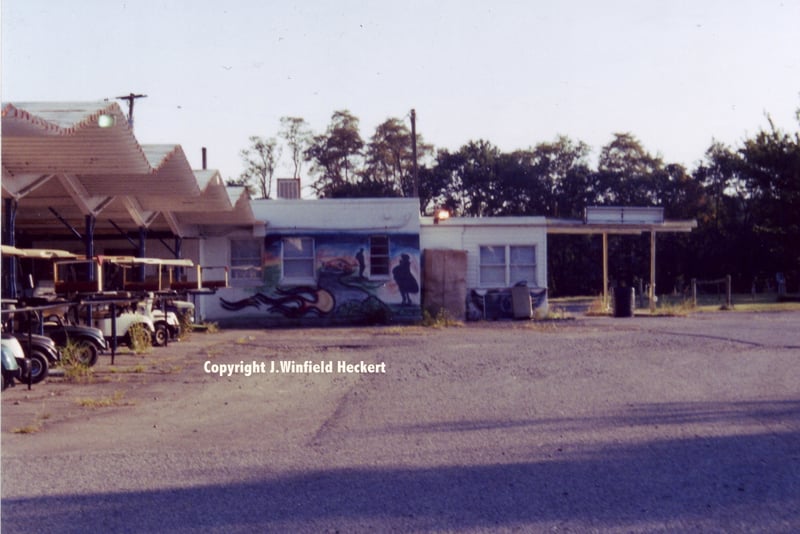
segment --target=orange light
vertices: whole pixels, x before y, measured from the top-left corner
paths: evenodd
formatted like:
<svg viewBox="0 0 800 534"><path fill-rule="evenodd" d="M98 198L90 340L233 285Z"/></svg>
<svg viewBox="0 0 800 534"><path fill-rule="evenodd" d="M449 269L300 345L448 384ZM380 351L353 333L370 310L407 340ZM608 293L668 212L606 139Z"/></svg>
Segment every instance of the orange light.
<svg viewBox="0 0 800 534"><path fill-rule="evenodd" d="M450 215L449 211L445 209L438 209L434 217L434 224L438 224L439 221L449 219Z"/></svg>

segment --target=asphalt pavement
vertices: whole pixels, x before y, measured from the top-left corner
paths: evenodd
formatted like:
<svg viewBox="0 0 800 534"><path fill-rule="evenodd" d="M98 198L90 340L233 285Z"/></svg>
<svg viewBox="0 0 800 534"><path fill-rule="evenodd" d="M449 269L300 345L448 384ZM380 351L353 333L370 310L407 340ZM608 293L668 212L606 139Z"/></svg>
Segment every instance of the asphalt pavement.
<svg viewBox="0 0 800 534"><path fill-rule="evenodd" d="M81 386L81 395L103 395L122 390L126 401L108 408L86 409L64 400L75 394L70 384L44 384L30 394L18 388L2 393L2 532L654 532L798 532L800 524L800 313L715 313L672 318L578 318L569 321L476 323L441 329L410 327L261 330L237 330L191 339L141 359L129 359L163 370L168 357L169 373L100 373L109 380ZM48 411L38 433L14 433L25 420ZM280 361L295 362L294 372L269 372Z"/></svg>

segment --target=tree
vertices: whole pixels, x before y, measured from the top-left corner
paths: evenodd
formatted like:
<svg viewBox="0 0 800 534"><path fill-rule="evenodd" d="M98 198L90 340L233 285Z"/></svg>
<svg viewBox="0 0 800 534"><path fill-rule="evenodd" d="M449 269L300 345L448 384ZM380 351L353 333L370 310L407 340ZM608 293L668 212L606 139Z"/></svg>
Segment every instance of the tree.
<svg viewBox="0 0 800 534"><path fill-rule="evenodd" d="M796 280L800 274L800 183L800 133L789 134L780 130L769 120L769 130L762 129L753 139L746 139L740 152L743 164L742 168L753 216L753 230L763 248L764 260L761 266L772 271L783 271Z"/></svg>
<svg viewBox="0 0 800 534"><path fill-rule="evenodd" d="M594 201L594 193L592 180L593 174L588 164L589 146L582 142L574 142L565 136L558 136L555 141L548 143L540 143L534 148L532 156L537 174L546 185L549 190L552 203L548 203L546 211L542 212L558 217L567 217L578 218L582 217L585 207Z"/></svg>
<svg viewBox="0 0 800 534"><path fill-rule="evenodd" d="M501 154L500 150L489 142L484 140L471 141L460 149L461 165L457 171L463 188L464 199L462 201L465 215L478 217L502 214L503 199L502 190L502 183L498 171L498 167Z"/></svg>
<svg viewBox="0 0 800 534"><path fill-rule="evenodd" d="M293 179L300 179L304 152L310 144L311 140L311 131L304 118L285 116L280 118L281 129L279 134L285 141L291 155L293 167Z"/></svg>
<svg viewBox="0 0 800 534"><path fill-rule="evenodd" d="M305 153L305 160L312 162L312 170L318 177L313 186L320 197L333 196L336 190L346 184L352 184L358 175L358 159L364 144L359 132L359 119L346 110L341 110L333 113L330 123L325 134L315 135Z"/></svg>
<svg viewBox="0 0 800 534"><path fill-rule="evenodd" d="M466 196L461 179L461 174L460 170L463 165L463 155L459 152L454 153L442 148L437 153L432 168L423 167L419 168L420 184L419 192L421 209L423 213L433 214L434 210L438 208L444 208L454 215L465 215Z"/></svg>
<svg viewBox="0 0 800 534"><path fill-rule="evenodd" d="M659 205L658 188L655 182L656 174L663 166L663 162L660 158L650 155L633 135L629 133L617 133L609 144L602 148L598 162L597 188L598 202L602 204L631 205Z"/></svg>
<svg viewBox="0 0 800 534"><path fill-rule="evenodd" d="M413 180L413 150L412 135L404 121L397 118L389 118L377 127L374 134L367 145L365 154L366 166L363 176L365 181L381 183L384 191L405 196L412 196L414 187ZM432 147L424 143L421 135L417 134L416 142L418 160L423 159L432 152Z"/></svg>
<svg viewBox="0 0 800 534"><path fill-rule="evenodd" d="M385 189L392 191L401 191L404 175L411 164L411 134L401 119L391 118L379 125L367 146L365 155L366 165L364 176L365 180L382 184Z"/></svg>
<svg viewBox="0 0 800 534"><path fill-rule="evenodd" d="M251 144L250 148L239 151L246 168L239 177L238 184L250 187L254 179L262 198L269 198L272 186L272 182L277 163L280 156L280 151L274 138L265 139L257 136L250 136L249 140Z"/></svg>

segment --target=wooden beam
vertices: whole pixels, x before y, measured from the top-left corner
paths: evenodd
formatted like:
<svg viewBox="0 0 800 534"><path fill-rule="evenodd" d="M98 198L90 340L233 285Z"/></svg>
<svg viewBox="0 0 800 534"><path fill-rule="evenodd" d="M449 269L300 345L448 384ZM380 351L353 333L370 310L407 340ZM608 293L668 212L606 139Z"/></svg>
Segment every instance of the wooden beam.
<svg viewBox="0 0 800 534"><path fill-rule="evenodd" d="M650 272L649 302L649 308L651 313L655 311L656 305L655 299L656 291L655 293L656 275L656 233L653 229L650 234L651 255Z"/></svg>
<svg viewBox="0 0 800 534"><path fill-rule="evenodd" d="M602 292L603 296L603 303L604 309L609 309L608 290L608 234L603 232L602 237L603 268L603 288Z"/></svg>

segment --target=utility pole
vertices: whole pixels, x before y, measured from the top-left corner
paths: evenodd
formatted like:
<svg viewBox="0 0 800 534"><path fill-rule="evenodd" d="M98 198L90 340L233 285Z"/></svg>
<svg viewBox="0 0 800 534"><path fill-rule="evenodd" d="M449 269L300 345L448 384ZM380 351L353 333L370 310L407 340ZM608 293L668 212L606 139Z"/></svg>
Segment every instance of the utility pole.
<svg viewBox="0 0 800 534"><path fill-rule="evenodd" d="M419 180L418 175L417 152L416 127L416 114L415 109L412 109L410 113L411 126L412 146L413 170L413 197L419 198Z"/></svg>
<svg viewBox="0 0 800 534"><path fill-rule="evenodd" d="M117 99L124 100L128 101L128 111L129 109L128 118L128 123L130 128L133 129L133 120L134 102L136 99L143 98L147 97L147 95L130 93L129 95L125 96L120 96L116 97Z"/></svg>

